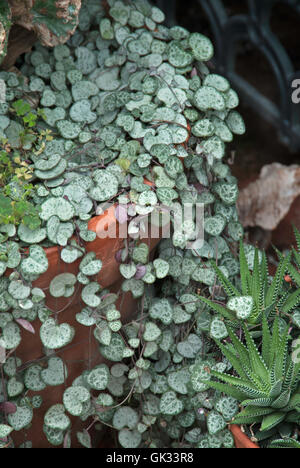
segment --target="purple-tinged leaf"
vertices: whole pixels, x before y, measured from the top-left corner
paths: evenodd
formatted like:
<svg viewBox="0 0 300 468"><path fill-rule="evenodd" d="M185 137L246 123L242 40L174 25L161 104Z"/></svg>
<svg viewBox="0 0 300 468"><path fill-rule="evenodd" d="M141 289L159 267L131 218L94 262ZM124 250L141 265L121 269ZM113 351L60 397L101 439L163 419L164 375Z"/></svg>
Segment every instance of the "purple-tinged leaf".
<svg viewBox="0 0 300 468"><path fill-rule="evenodd" d="M71 448L71 439L70 434L68 431L65 435L63 444L63 448Z"/></svg>
<svg viewBox="0 0 300 468"><path fill-rule="evenodd" d="M22 327L29 332L33 334L35 334L35 330L31 323L28 321L24 319L16 319L16 322Z"/></svg>
<svg viewBox="0 0 300 468"><path fill-rule="evenodd" d="M7 401L0 404L0 412L2 412L6 414L14 414L17 410L17 408L15 404Z"/></svg>
<svg viewBox="0 0 300 468"><path fill-rule="evenodd" d="M123 224L128 221L127 205L118 205L115 210L115 216L117 220L120 224Z"/></svg>
<svg viewBox="0 0 300 468"><path fill-rule="evenodd" d="M120 250L116 252L115 257L116 261L121 264L122 262L122 250Z"/></svg>
<svg viewBox="0 0 300 468"><path fill-rule="evenodd" d="M145 276L146 272L147 271L146 266L142 265L138 265L137 267L137 271L135 275L135 279L137 279L137 280L141 279Z"/></svg>

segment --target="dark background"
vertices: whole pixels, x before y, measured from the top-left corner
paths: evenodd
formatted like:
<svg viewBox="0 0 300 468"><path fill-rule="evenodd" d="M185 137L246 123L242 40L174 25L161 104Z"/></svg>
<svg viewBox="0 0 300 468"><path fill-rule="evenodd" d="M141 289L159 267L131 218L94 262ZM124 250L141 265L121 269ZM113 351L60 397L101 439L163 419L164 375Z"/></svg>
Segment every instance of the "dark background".
<svg viewBox="0 0 300 468"><path fill-rule="evenodd" d="M300 126L295 127L296 140L282 133L281 128L291 128L280 111L280 100L287 100L286 105L293 110L289 111L300 115L300 105L292 104L291 100L292 88L286 90L286 95L282 97L275 71L264 52L249 37L237 42L235 70L237 74L243 78L265 98L279 108L279 122L267 121L265 113L260 106L251 107L246 96L239 92L241 104L240 111L246 121L247 131L245 136L236 138L231 149L237 152L238 164L235 168L242 185L244 178L255 177L263 165L276 161L285 164L300 163ZM212 28L212 24L203 8L203 3L210 3L214 5L222 4L229 20L233 19L238 15L245 15L253 28L261 29L261 35L265 34L267 28L251 17L251 4L255 4L255 1L240 0L210 0L206 2L199 0L156 0L156 4L165 11L169 25L177 23L191 31L201 32L210 38L216 47L216 36ZM296 74L300 72L300 2L291 0L278 1L268 0L259 0L262 10L266 10L273 3L269 26L272 33L281 44L291 63ZM226 75L226 71L220 70L217 63L213 63L209 66ZM227 36L221 29L219 33L221 41ZM263 44L267 49L269 45Z"/></svg>

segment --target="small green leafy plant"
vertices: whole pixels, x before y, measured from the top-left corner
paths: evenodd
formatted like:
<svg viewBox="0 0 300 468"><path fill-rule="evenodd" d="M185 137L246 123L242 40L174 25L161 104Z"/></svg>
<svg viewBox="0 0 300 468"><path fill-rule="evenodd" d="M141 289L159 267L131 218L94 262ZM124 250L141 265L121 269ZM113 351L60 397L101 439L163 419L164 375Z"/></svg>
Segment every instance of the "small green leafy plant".
<svg viewBox="0 0 300 468"><path fill-rule="evenodd" d="M260 353L246 325L242 327L245 343L237 337L234 329L227 327L230 343L217 342L222 353L232 365L237 376L222 373L209 369L209 382L202 380L209 386L238 399L243 409L233 420L233 424L246 425L260 425L256 436L256 440L262 440L281 433L281 425L290 423L292 433L292 425L298 427L300 420L300 360L294 360L289 348L289 324L282 328L277 316L270 331L265 314L263 315L263 321L261 345ZM216 377L223 384L211 379Z"/></svg>
<svg viewBox="0 0 300 468"><path fill-rule="evenodd" d="M11 146L9 137L1 137L0 142L1 147L0 156L0 224L7 225L7 224L18 225L22 223L30 229L35 230L40 226L39 209L32 201L32 197L34 192L34 186L31 182L33 181L34 177L31 161L27 160L24 152L34 143L40 145L41 139L49 138L48 134L44 137L45 133L39 134L31 129L36 126L36 124L39 112L33 113L30 104L22 99L20 99L12 103L11 112L21 121L15 125L20 125L19 138L19 144Z"/></svg>
<svg viewBox="0 0 300 468"><path fill-rule="evenodd" d="M226 307L222 305L204 297L200 297L199 299L217 313L230 321L238 321L242 320L253 325L260 324L264 315L270 319L278 311L288 316L296 308L300 301L300 288L293 291L287 288L283 280L288 270L292 271L290 262L291 258L291 253L286 256L282 256L273 277L270 277L268 261L265 252L261 252L256 248L252 259L247 258L244 245L241 241L239 258L240 262L240 285L236 285L228 279L214 261L210 262L215 271L219 282L228 298ZM294 268L293 273L298 274ZM294 249L295 255L299 255Z"/></svg>

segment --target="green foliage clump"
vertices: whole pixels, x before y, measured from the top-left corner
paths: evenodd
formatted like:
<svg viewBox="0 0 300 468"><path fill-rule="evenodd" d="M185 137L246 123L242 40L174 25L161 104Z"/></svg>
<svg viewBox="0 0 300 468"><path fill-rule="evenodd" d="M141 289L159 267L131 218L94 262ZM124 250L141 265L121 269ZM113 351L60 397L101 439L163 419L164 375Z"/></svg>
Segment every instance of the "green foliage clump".
<svg viewBox="0 0 300 468"><path fill-rule="evenodd" d="M29 103L22 99L13 102L9 111L11 116L15 117L11 124L9 116L0 116L8 129L8 135L4 134L0 139L1 148L0 155L0 223L4 225L12 225L16 226L22 224L32 230L38 229L41 223L39 216L39 208L33 202L34 187L33 183L34 177L31 161L27 159L26 151L29 147L33 149L42 145L48 140L52 138L47 132L41 132L34 130L39 115L39 111L33 112Z"/></svg>
<svg viewBox="0 0 300 468"><path fill-rule="evenodd" d="M298 289L291 291L287 288L283 280L288 270L296 274L296 270L291 265L291 253L286 256L282 255L273 278L269 274L269 266L265 252L260 252L257 248L252 250L252 255L246 255L245 246L240 241L240 252L239 256L240 274L239 289L226 277L213 260L211 264L228 299L226 307L211 300L204 297L200 297L201 301L208 305L211 309L230 321L242 320L252 325L261 323L264 313L268 319L272 319L278 310L287 316L296 308L300 301L300 290ZM294 255L298 254L294 248Z"/></svg>
<svg viewBox="0 0 300 468"><path fill-rule="evenodd" d="M223 382L209 380L208 385L239 400L243 409L233 420L234 424L260 425L257 440L263 440L279 433L281 424L299 425L300 399L299 387L300 381L300 361L295 359L293 354L289 350L289 323L282 330L279 317L274 320L272 332L269 328L265 315L263 321L261 345L260 353L247 327L243 325L243 331L245 338L246 346L239 339L232 328L227 328L231 343L227 344L218 343L219 348L232 365L238 377L210 370L209 375L210 379L214 377Z"/></svg>

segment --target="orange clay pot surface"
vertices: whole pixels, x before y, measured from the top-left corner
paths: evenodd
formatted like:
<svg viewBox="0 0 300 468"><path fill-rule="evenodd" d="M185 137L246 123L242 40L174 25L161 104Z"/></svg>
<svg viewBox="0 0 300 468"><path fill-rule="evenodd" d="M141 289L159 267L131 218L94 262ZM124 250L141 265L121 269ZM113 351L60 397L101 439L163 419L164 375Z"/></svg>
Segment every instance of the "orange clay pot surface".
<svg viewBox="0 0 300 468"><path fill-rule="evenodd" d="M43 398L43 404L38 410L34 410L33 426L27 430L13 433L13 439L16 447L26 440L32 441L34 448L53 448L48 442L42 430L44 415L51 405L61 403L64 390L86 369L91 368L104 361L99 352L99 343L95 338L91 329L80 324L76 320L76 314L80 312L84 305L81 299L81 289L80 285L71 298L53 298L49 293L49 285L52 279L59 274L67 272L78 275L80 259L71 264L66 264L61 260L59 247L45 248L49 264L48 270L33 284L37 287L43 289L46 295L46 306L53 311L57 318L59 323L67 323L75 328L75 336L72 342L64 348L57 350L56 355L63 359L68 369L68 376L64 385L57 387L48 387L39 393ZM115 258L115 253L124 247L124 239L114 238L97 238L93 241L85 245L87 252L95 251L97 259L101 259L103 266L96 280L103 288L109 288L111 292L119 292L122 283L122 279L119 270L119 265ZM30 334L25 330L21 331L23 339L15 354L22 359L22 369L27 368L33 362L37 362L46 368L47 362L39 335L40 321L36 320L32 324L35 330L35 334ZM89 229L103 236L103 231L114 230L118 233L118 223L115 217L114 205L106 211L103 215L92 218L89 223ZM122 322L126 323L132 319L136 311L136 302L133 298L131 293L121 294L116 304L122 314ZM78 446L76 432L88 426L87 422L83 423L71 417L72 423L72 432L75 436L72 441L72 447ZM142 242L147 243L151 252L160 240L158 239L143 239ZM36 394L30 391L29 396Z"/></svg>
<svg viewBox="0 0 300 468"><path fill-rule="evenodd" d="M236 425L232 425L231 424L230 429L234 437L235 443L236 448L255 449L259 448L259 446L252 442L246 434L242 432L240 426Z"/></svg>

